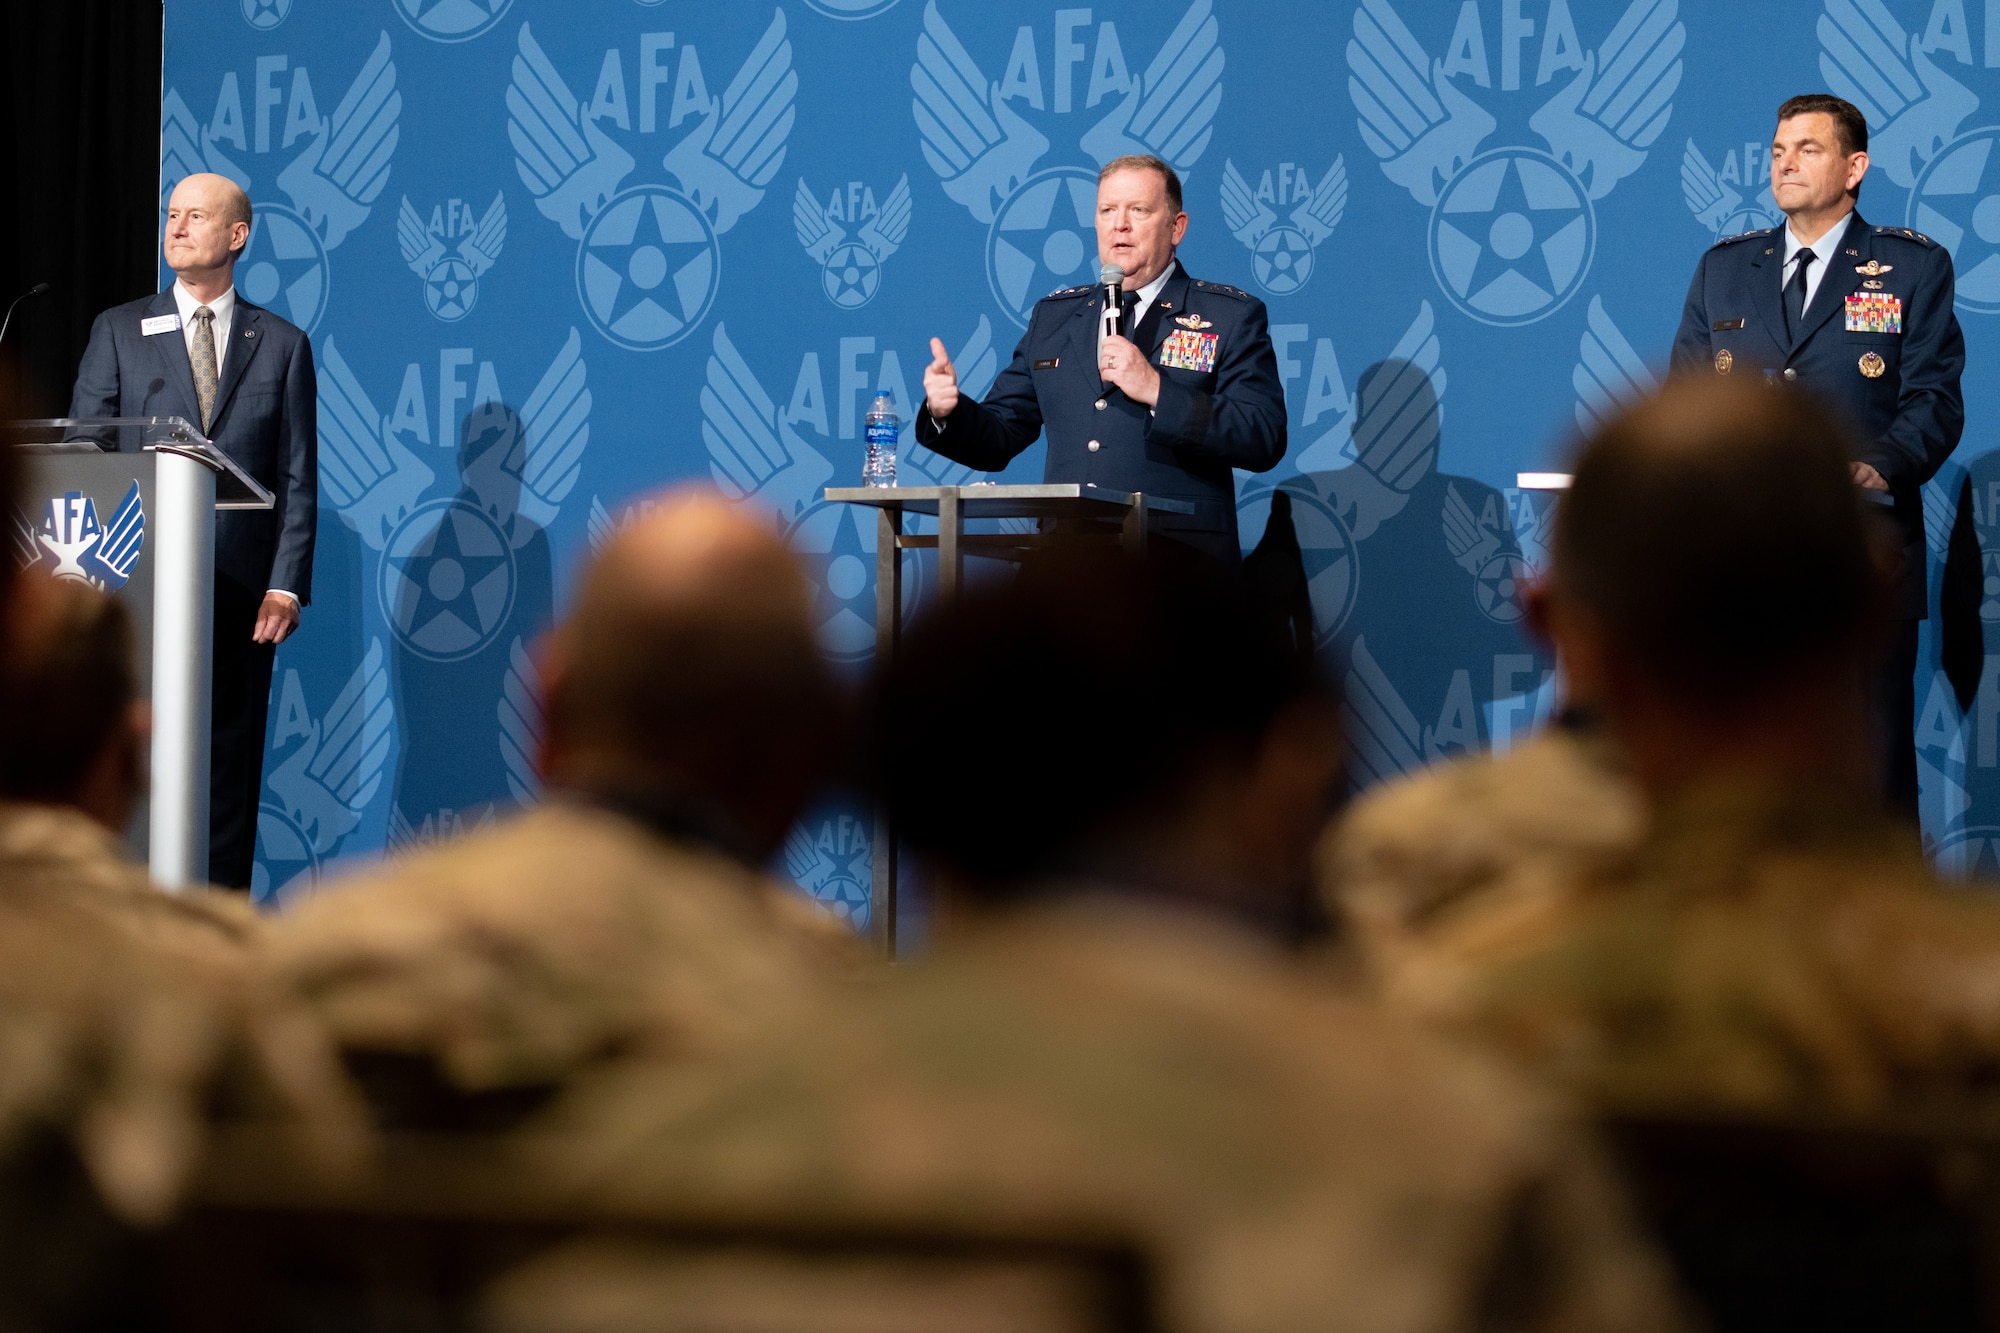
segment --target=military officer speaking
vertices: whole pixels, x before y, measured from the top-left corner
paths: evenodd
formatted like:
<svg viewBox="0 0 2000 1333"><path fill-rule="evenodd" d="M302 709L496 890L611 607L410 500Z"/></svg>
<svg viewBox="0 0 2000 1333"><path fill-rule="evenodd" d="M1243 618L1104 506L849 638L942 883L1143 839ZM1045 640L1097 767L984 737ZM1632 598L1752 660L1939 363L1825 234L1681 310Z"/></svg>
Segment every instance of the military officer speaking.
<svg viewBox="0 0 2000 1333"><path fill-rule="evenodd" d="M1702 257L1689 290L1672 357L1673 372L1757 377L1807 388L1845 418L1863 447L1851 467L1857 485L1886 496L1904 559L1893 591L1895 624L1877 685L1885 758L1885 791L1892 806L1913 820L1917 813L1917 776L1914 746L1914 680L1919 622L1927 613L1927 567L1921 489L1956 447L1965 421L1960 381L1966 357L1955 310L1952 257L1941 244L1911 229L1866 224L1855 207L1869 162L1866 120L1854 105L1828 94L1794 96L1780 107L1771 152L1772 190L1787 225L1725 238Z"/></svg>
<svg viewBox="0 0 2000 1333"><path fill-rule="evenodd" d="M963 399L942 340L932 339L933 360L924 373L927 412L918 415L916 440L948 458L978 470L999 470L1047 429L1046 481L1082 483L1191 502L1193 515L1159 515L1153 531L1229 562L1239 558L1233 468L1262 472L1275 466L1286 451L1287 431L1283 393L1263 303L1238 289L1190 278L1174 257L1188 226L1178 175L1158 157L1132 156L1112 160L1099 172L1095 222L1101 263L1121 267L1127 335L1101 332L1105 288L1091 284L1055 292L1035 305L1027 333L981 403Z"/></svg>

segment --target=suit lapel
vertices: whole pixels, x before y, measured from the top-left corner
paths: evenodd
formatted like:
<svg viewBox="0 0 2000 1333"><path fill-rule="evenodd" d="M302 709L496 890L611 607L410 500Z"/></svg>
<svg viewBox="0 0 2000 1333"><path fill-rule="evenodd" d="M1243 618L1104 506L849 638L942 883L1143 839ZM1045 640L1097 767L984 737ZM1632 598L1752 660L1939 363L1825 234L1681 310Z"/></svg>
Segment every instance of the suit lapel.
<svg viewBox="0 0 2000 1333"><path fill-rule="evenodd" d="M1177 266L1173 276L1165 283L1138 330L1134 342L1143 349L1149 361L1157 365L1160 348L1171 329L1170 319L1185 312L1190 283L1185 270Z"/></svg>
<svg viewBox="0 0 2000 1333"><path fill-rule="evenodd" d="M191 363L186 346L184 333L178 329L171 332L142 337L142 342L151 345L159 361L165 385L164 393L172 398L179 408L159 413L163 415L180 415L199 429L200 415L195 400ZM172 289L157 294L147 308L148 317L177 313L178 309Z"/></svg>
<svg viewBox="0 0 2000 1333"><path fill-rule="evenodd" d="M1752 260L1751 309L1777 348L1789 349L1790 343L1784 311L1780 280L1783 269L1783 233L1781 228Z"/></svg>
<svg viewBox="0 0 2000 1333"><path fill-rule="evenodd" d="M223 356L211 427L221 421L225 410L250 361L254 358L264 338L261 326L261 309L247 302L239 292L228 340L230 345Z"/></svg>
<svg viewBox="0 0 2000 1333"><path fill-rule="evenodd" d="M1814 334L1836 309L1844 310L1846 297L1857 291L1863 276L1855 271L1856 264L1866 262L1867 227L1857 212L1852 215L1845 231L1832 245L1823 260L1828 264L1801 322L1802 327L1792 345L1794 351Z"/></svg>
<svg viewBox="0 0 2000 1333"><path fill-rule="evenodd" d="M1108 390L1098 373L1097 334L1104 303L1101 292L1090 300L1080 304L1073 315L1065 340L1068 346L1058 354L1075 367L1077 380L1094 397L1101 397Z"/></svg>

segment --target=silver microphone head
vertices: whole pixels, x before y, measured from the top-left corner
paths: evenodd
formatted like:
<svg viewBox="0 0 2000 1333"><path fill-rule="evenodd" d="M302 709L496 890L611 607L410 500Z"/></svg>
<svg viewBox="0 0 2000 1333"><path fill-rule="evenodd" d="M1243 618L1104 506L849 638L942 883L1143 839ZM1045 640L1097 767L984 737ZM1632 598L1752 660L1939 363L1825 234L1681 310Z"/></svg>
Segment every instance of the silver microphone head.
<svg viewBox="0 0 2000 1333"><path fill-rule="evenodd" d="M1105 263L1100 270L1100 284L1107 286L1120 286L1125 276L1125 270L1119 265L1115 263Z"/></svg>

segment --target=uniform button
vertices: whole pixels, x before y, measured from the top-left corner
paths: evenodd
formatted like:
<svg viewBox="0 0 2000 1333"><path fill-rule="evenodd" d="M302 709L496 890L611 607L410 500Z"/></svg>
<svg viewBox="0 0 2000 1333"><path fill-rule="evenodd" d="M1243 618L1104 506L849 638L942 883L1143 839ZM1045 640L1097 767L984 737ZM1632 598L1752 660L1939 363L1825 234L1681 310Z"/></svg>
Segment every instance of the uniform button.
<svg viewBox="0 0 2000 1333"><path fill-rule="evenodd" d="M1795 381L1797 378L1797 369L1788 367L1783 371L1783 378L1788 381Z"/></svg>
<svg viewBox="0 0 2000 1333"><path fill-rule="evenodd" d="M1107 405L1107 401L1101 398L1095 402L1095 408L1098 410L1104 410Z"/></svg>
<svg viewBox="0 0 2000 1333"><path fill-rule="evenodd" d="M1098 452L1100 449L1100 442L1096 440L1092 440L1088 442L1087 448L1091 452Z"/></svg>

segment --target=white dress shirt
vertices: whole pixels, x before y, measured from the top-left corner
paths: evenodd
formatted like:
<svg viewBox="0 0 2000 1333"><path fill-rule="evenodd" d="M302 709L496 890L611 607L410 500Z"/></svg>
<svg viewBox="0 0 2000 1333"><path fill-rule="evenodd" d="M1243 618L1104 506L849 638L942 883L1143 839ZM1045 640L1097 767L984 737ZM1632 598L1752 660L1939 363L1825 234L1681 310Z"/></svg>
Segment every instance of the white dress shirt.
<svg viewBox="0 0 2000 1333"><path fill-rule="evenodd" d="M1780 277L1781 292L1789 285L1796 268L1796 256L1800 250L1809 246L1814 250L1814 261L1807 271L1804 309L1810 310L1821 280L1827 271L1853 214L1851 208L1821 235L1810 241L1800 241L1788 225L1784 228L1785 258Z"/></svg>
<svg viewBox="0 0 2000 1333"><path fill-rule="evenodd" d="M195 298L178 279L171 288L181 318L183 339L192 362L194 347L195 325L194 312L205 303L213 314L213 332L217 357L218 376L226 364L230 348L229 336L232 328L236 295L233 285L218 297L206 303ZM301 604L297 595L288 589L268 589L290 598L296 608Z"/></svg>
<svg viewBox="0 0 2000 1333"><path fill-rule="evenodd" d="M232 327L236 295L233 285L217 298L206 303L195 298L178 279L172 289L181 320L181 330L191 361L194 349L195 323L194 312L205 303L213 312L213 333L217 355L217 371L221 374L229 349L229 335Z"/></svg>

